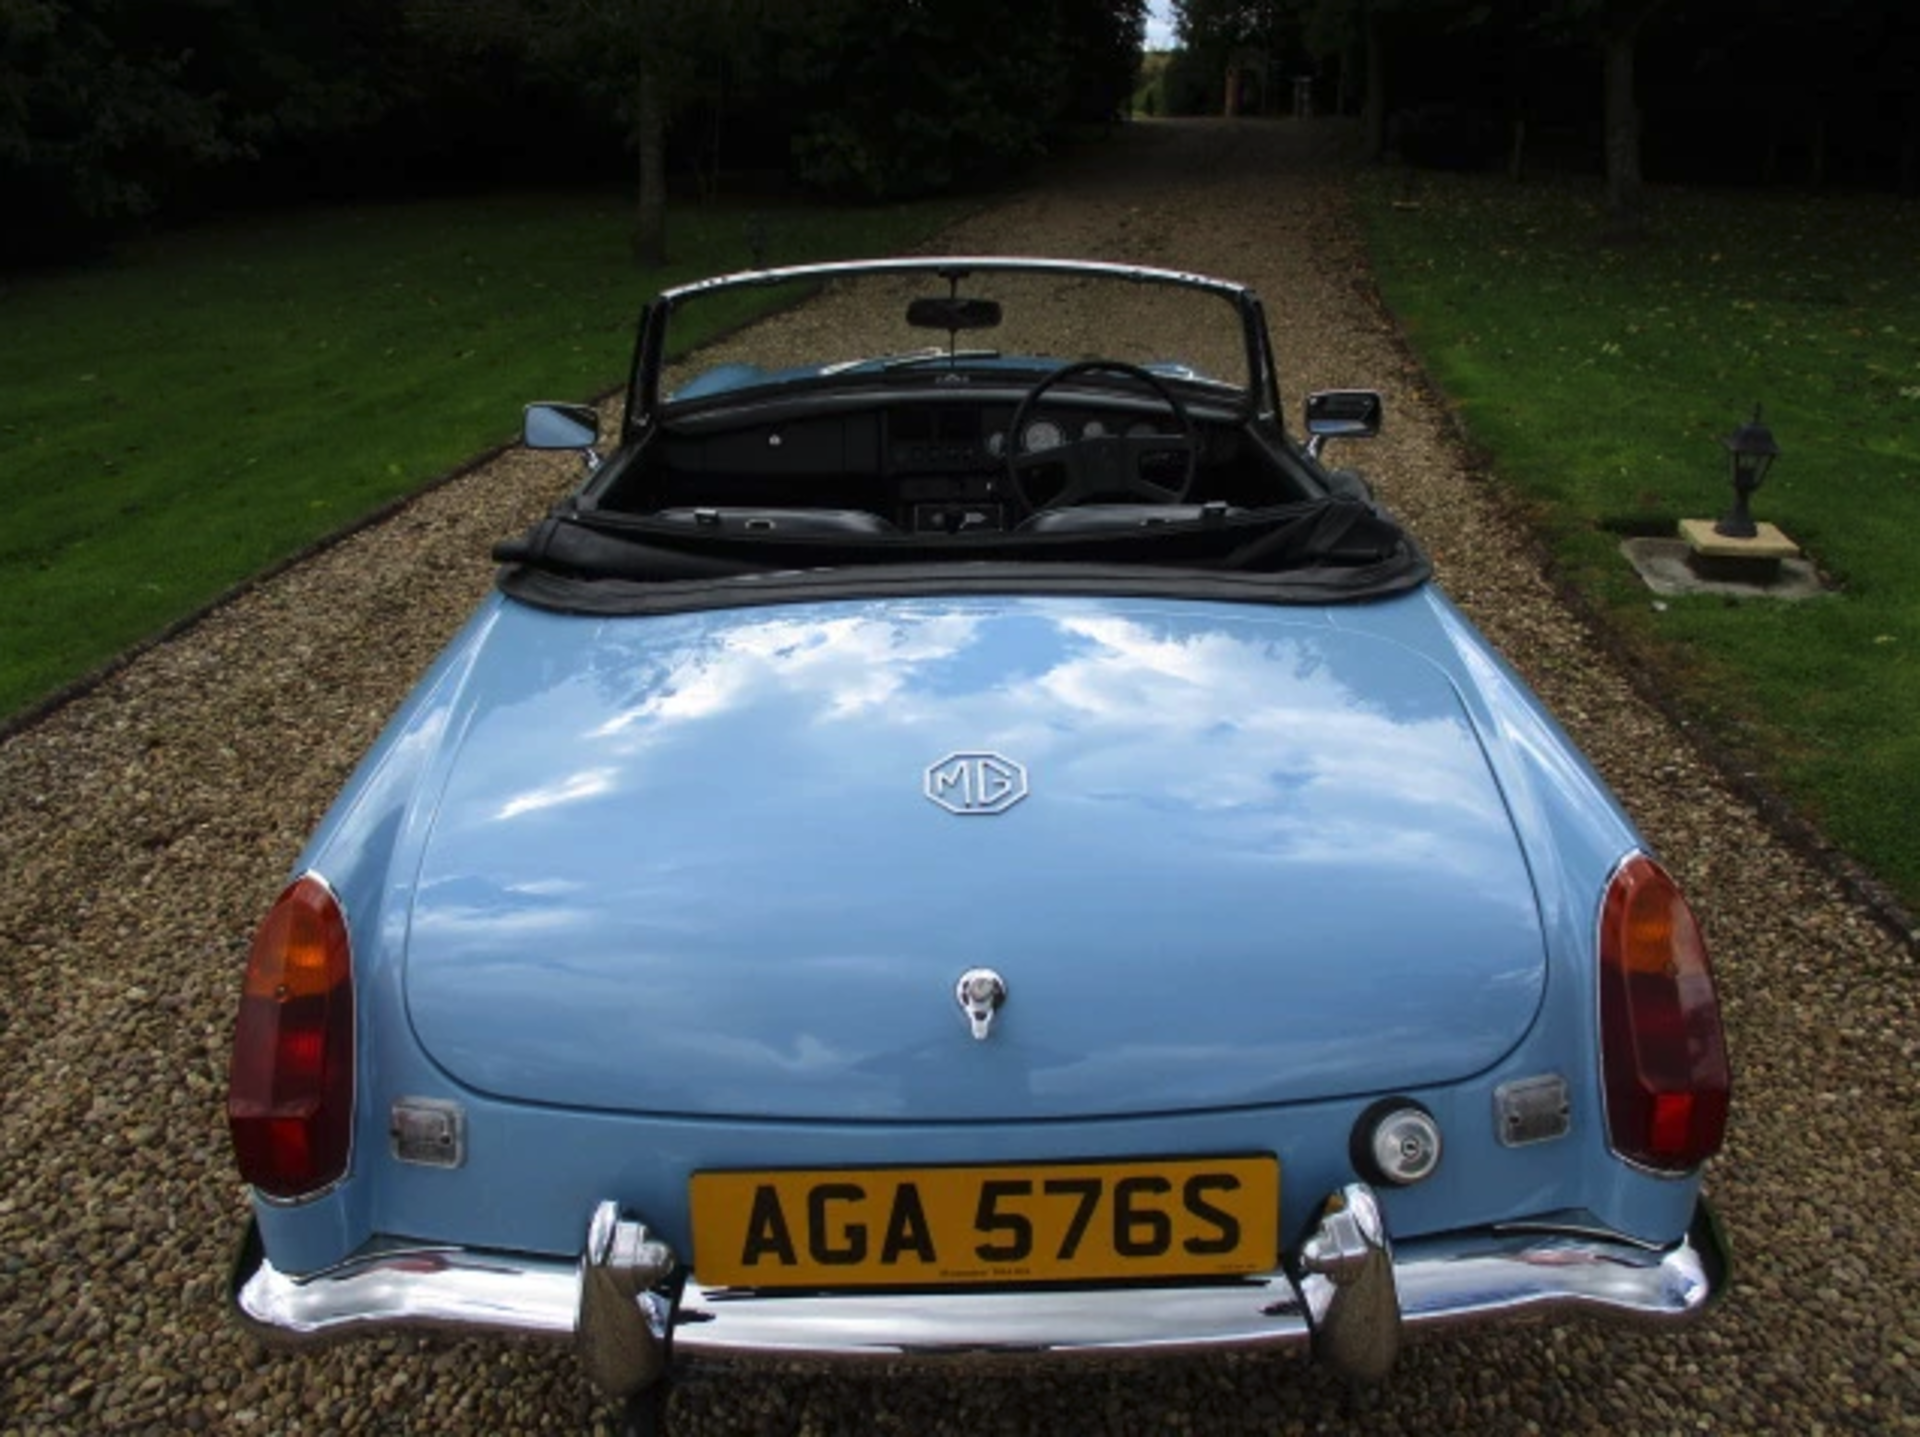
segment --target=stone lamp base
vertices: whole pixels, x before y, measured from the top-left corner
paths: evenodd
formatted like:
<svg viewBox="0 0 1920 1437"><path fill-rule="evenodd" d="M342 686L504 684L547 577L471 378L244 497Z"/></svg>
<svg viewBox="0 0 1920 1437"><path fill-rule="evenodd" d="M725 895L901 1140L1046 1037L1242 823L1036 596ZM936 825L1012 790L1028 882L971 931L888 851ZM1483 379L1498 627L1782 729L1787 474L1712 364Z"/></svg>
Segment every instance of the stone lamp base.
<svg viewBox="0 0 1920 1437"><path fill-rule="evenodd" d="M1680 537L1688 544L1687 564L1702 579L1768 585L1779 579L1782 560L1799 556L1801 548L1772 523L1757 522L1757 534L1750 538L1733 538L1715 532L1713 519L1687 519L1679 522Z"/></svg>

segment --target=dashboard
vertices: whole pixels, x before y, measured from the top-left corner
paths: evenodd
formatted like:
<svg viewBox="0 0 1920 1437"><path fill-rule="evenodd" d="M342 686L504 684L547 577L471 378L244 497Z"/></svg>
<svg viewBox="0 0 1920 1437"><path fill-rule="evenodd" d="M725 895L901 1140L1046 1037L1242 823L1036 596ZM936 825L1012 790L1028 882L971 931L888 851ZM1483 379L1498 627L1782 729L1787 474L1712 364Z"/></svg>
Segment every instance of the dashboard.
<svg viewBox="0 0 1920 1437"><path fill-rule="evenodd" d="M1018 437L1007 434L1013 411L964 407L911 407L886 412L889 462L897 470L921 468L970 468L1003 463L1011 439L1022 454L1039 454L1083 438L1123 434L1136 437L1179 433L1178 425L1170 418L1155 420L1103 411L1085 412L1048 405L1042 413L1028 416Z"/></svg>
<svg viewBox="0 0 1920 1437"><path fill-rule="evenodd" d="M916 533L1011 529L1024 512L1008 492L1009 453L1038 456L1090 437L1179 435L1180 425L1160 406L1125 400L1050 399L1023 420L1018 434L1009 433L1016 407L1012 402L942 399L871 404L824 412L816 405L785 419L704 416L663 435L634 508L693 503L792 505L802 489L809 505L836 505L875 512ZM1195 414L1201 474L1232 465L1245 444L1240 426ZM1143 471L1176 484L1186 459L1172 451L1143 457ZM1022 474L1044 484L1045 464Z"/></svg>
<svg viewBox="0 0 1920 1437"><path fill-rule="evenodd" d="M1179 426L1170 416L1151 419L1112 410L1050 404L1024 420L1017 435L1009 433L1014 412L1011 407L958 405L905 406L884 411L885 459L888 472L897 477L903 526L915 532L963 532L1009 528L1014 517L1005 488L1009 445L1020 455L1041 455L1082 439L1121 434L1137 437L1179 433ZM1182 461L1170 454L1170 480L1177 479ZM1168 466L1156 455L1145 461L1148 468Z"/></svg>

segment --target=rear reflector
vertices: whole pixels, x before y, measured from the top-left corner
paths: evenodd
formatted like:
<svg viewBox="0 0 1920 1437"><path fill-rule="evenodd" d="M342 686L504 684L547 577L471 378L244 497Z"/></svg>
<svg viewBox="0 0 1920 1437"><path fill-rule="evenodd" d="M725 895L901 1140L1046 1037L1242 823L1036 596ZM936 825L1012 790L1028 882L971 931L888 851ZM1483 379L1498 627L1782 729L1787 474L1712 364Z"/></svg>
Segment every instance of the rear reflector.
<svg viewBox="0 0 1920 1437"><path fill-rule="evenodd" d="M298 879L276 901L253 940L235 1032L228 1099L230 1131L241 1176L265 1196L284 1200L313 1195L345 1175L349 1156L354 1092L354 1020L350 946L345 919L330 889L315 876Z"/></svg>
<svg viewBox="0 0 1920 1437"><path fill-rule="evenodd" d="M1711 970L1698 925L1673 880L1645 855L1634 855L1619 868L1606 895L1600 930L1600 1016L1603 1079L1609 1137L1613 1149L1631 1162L1663 1172L1684 1172L1697 1166L1720 1148L1726 1124L1731 1081Z"/></svg>

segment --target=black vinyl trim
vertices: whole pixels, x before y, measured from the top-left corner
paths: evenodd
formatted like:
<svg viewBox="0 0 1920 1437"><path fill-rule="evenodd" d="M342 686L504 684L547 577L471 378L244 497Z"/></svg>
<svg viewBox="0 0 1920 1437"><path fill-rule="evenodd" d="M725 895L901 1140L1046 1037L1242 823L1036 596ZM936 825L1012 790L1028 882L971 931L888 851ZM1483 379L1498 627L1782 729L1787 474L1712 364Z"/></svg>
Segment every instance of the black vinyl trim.
<svg viewBox="0 0 1920 1437"><path fill-rule="evenodd" d="M1276 605L1325 605L1373 600L1417 588L1432 575L1424 555L1410 554L1405 560L1357 568L1309 568L1280 575L1134 566L1026 563L926 564L748 574L663 582L581 578L528 565L508 565L499 575L499 589L514 599L549 611L596 616L660 615L720 609L866 598L889 599L978 594L1140 597Z"/></svg>
<svg viewBox="0 0 1920 1437"><path fill-rule="evenodd" d="M1368 504L1335 497L1228 520L1209 519L1119 531L1058 534L902 535L801 535L717 533L630 516L583 514L544 519L525 536L496 547L500 589L515 599L557 612L602 615L670 613L847 598L997 593L1139 596L1283 605L1342 603L1373 599L1413 589L1432 576L1427 556L1389 519Z"/></svg>

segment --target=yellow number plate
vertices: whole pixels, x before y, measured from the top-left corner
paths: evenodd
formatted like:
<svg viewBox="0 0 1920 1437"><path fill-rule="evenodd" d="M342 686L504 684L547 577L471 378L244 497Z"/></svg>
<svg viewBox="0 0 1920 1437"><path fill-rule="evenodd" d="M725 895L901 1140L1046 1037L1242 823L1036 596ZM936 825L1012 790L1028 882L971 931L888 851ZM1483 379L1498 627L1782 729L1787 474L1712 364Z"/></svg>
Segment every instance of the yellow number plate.
<svg viewBox="0 0 1920 1437"><path fill-rule="evenodd" d="M1272 1270L1278 1262L1279 1167L1273 1155L981 1167L875 1168L696 1173L691 1179L695 1275L708 1286L853 1287L1112 1280L1233 1275Z"/></svg>

